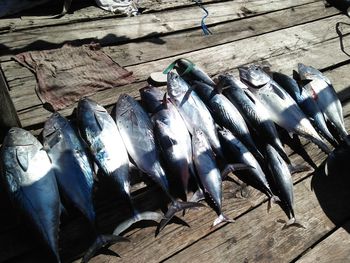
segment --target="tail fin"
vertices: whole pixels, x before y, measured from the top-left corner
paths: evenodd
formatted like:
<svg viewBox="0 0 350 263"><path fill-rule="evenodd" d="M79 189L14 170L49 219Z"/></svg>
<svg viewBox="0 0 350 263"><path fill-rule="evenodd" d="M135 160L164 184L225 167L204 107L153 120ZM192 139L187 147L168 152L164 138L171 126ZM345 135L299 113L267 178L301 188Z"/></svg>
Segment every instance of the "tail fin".
<svg viewBox="0 0 350 263"><path fill-rule="evenodd" d="M147 211L147 212L138 213L133 217L124 221L118 225L115 229L113 233L113 235L118 235L123 232L127 229L132 225L138 222L143 221L154 221L158 223L163 219L163 215L161 214L160 213Z"/></svg>
<svg viewBox="0 0 350 263"><path fill-rule="evenodd" d="M205 205L200 203L192 202L185 202L173 201L164 217L161 221L157 230L157 233L164 229L164 228L173 217L175 214L175 213L185 209L188 209L198 207L205 207Z"/></svg>
<svg viewBox="0 0 350 263"><path fill-rule="evenodd" d="M94 242L87 251L83 257L81 262L84 263L88 262L96 253L97 251L103 247L112 245L113 244L119 242L129 242L129 239L120 236L112 235L99 235Z"/></svg>
<svg viewBox="0 0 350 263"><path fill-rule="evenodd" d="M214 220L212 227L214 227L220 224L225 222L230 223L235 222L235 220L231 219L230 219L225 215L222 213Z"/></svg>

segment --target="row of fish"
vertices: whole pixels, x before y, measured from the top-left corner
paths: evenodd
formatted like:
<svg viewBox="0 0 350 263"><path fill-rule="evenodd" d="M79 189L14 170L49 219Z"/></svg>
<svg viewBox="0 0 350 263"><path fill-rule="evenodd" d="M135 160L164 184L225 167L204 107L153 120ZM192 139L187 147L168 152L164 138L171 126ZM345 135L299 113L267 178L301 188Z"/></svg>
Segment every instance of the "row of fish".
<svg viewBox="0 0 350 263"><path fill-rule="evenodd" d="M280 202L287 208L289 220L286 225L300 225L295 219L293 207L293 186L290 173L293 168L279 138L275 123L286 130L309 139L327 153L332 152L322 138L334 145L347 140L340 103L329 80L314 68L300 64L294 79L279 73L268 74L257 65L239 69L242 82L229 74L220 75L215 82L202 70L186 59L180 59L174 63L176 71L167 72L167 93L153 87L147 87L140 90L141 104L125 93L119 97L110 115L102 106L86 98L80 100L77 108L76 125L55 112L46 122L42 133L43 145L27 131L13 127L4 140L1 153L2 169L8 191L15 204L37 229L59 262L58 243L58 228L62 207L59 194L64 195L85 215L96 235L96 239L84 256L83 262L87 262L103 245L128 240L119 235L140 220L152 220L160 223L157 231L161 231L178 211L203 206L199 201L206 198L219 216L212 225L233 221L221 211L222 193L222 178L233 170L239 178L265 193L273 202ZM130 218L117 226L112 235L100 235L96 226L96 216L93 204L94 162L98 167L99 173L113 185L129 204L132 212ZM130 161L141 171L149 176L164 192L171 202L165 215L152 211L140 212L135 209L130 191ZM181 184L179 197L170 193L169 178ZM189 181L194 183L196 191L188 203L187 197L190 191ZM271 190L270 183L277 189L276 194Z"/></svg>

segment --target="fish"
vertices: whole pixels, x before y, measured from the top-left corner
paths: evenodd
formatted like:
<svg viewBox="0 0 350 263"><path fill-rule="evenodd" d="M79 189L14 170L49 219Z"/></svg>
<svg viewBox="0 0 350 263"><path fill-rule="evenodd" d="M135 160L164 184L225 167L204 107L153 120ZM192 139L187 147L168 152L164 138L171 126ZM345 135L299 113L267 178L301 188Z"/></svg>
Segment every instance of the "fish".
<svg viewBox="0 0 350 263"><path fill-rule="evenodd" d="M274 195L271 189L265 174L259 163L256 159L243 143L228 130L225 128L221 128L223 129L219 129L219 133L222 143L225 147L227 154L231 157L230 161L245 164L250 167L255 168L244 171L237 172L237 176L239 176L241 180L248 183L268 196L270 200L269 207L271 206L271 202L276 202L280 199Z"/></svg>
<svg viewBox="0 0 350 263"><path fill-rule="evenodd" d="M163 109L164 109L163 103L162 103L164 95L165 92L158 88L157 88L150 85L148 86L140 89L139 91L141 98L141 102L142 106L146 109L146 111L152 114L154 114L159 111Z"/></svg>
<svg viewBox="0 0 350 263"><path fill-rule="evenodd" d="M24 217L36 231L49 249L54 257L56 262L61 262L59 253L58 242L59 227L62 208L57 183L50 159L43 146L30 132L23 129L14 127L9 130L5 138L2 146L1 155L2 169L5 185L10 198L14 206Z"/></svg>
<svg viewBox="0 0 350 263"><path fill-rule="evenodd" d="M240 67L239 70L240 78L247 84L249 89L264 105L268 111L273 121L280 126L285 129L290 133L294 133L299 135L308 139L318 146L321 150L327 154L331 153L331 150L318 134L308 119L290 95L279 86L276 82L272 80L270 76L263 71L260 66L255 65L251 65L248 67Z"/></svg>
<svg viewBox="0 0 350 263"><path fill-rule="evenodd" d="M345 142L350 143L347 139L348 132L347 131L344 124L344 120L342 110L342 106L339 100L336 92L330 80L319 71L311 66L307 66L299 62L298 67L298 71L301 81L303 81L305 85L304 88L310 92L323 113L325 117L336 129L338 134Z"/></svg>
<svg viewBox="0 0 350 263"><path fill-rule="evenodd" d="M49 156L52 163L54 172L59 188L67 198L71 202L82 212L89 221L96 235L96 239L83 257L82 262L87 262L99 249L107 244L111 244L122 241L129 241L125 238L113 235L103 235L97 234L96 225L96 216L92 198L94 183L94 175L92 164L89 159L87 150L82 141L78 136L77 132L68 120L56 112L51 115L49 119L45 123L44 128L42 133L43 137L43 145Z"/></svg>
<svg viewBox="0 0 350 263"><path fill-rule="evenodd" d="M160 136L158 133L165 135L160 137L166 138L170 135L170 138L175 138L175 133L180 135L176 140L176 145L167 143L163 139L161 144L165 144L164 148L167 153L162 150L167 160L164 163L166 170L172 173L182 171L182 175L175 176L183 179L182 182L183 189L187 192L188 184L189 179L194 183L193 187L198 191L192 196L191 201L199 201L204 199L195 171L192 159L192 152L191 139L187 127L177 109L169 100L166 93L158 88L149 86L139 90L141 97L141 102L145 109L152 114L152 121L155 125L156 120L161 120L167 127L161 124L155 126L155 130L156 138ZM174 158L172 150L179 147L183 148L181 155L187 153L186 159L188 164L184 164L189 167L190 176L188 173L188 169L174 169L176 162L180 158Z"/></svg>
<svg viewBox="0 0 350 263"><path fill-rule="evenodd" d="M255 132L262 140L269 143L275 147L282 157L287 163L290 163L290 160L285 152L281 142L278 135L274 122L272 121L268 112L264 106L248 89L248 87L239 80L233 76L228 74L223 75L218 75L218 86L223 88L223 93L239 111L244 118L246 122Z"/></svg>
<svg viewBox="0 0 350 263"><path fill-rule="evenodd" d="M281 87L294 99L305 114L311 119L312 123L316 129L320 132L322 136L334 146L338 145L337 143L328 129L326 122L322 113L319 107L316 102L311 96L311 95L305 88L298 85L297 81L290 77L284 74L276 72L273 72L273 80Z"/></svg>
<svg viewBox="0 0 350 263"><path fill-rule="evenodd" d="M192 62L190 60L183 58L179 58L181 59L176 60L175 68L177 72L182 78L191 83L193 81L199 81L211 86L215 86L215 82L209 77L207 73L206 73L200 68Z"/></svg>
<svg viewBox="0 0 350 263"><path fill-rule="evenodd" d="M214 119L204 103L199 97L192 87L187 84L177 73L170 71L167 76L167 92L169 96L172 103L176 106L178 110L185 122L187 127L192 135L194 128L199 128L206 134L209 141L215 153L219 158L224 159L216 128Z"/></svg>
<svg viewBox="0 0 350 263"><path fill-rule="evenodd" d="M148 220L159 222L162 218L162 215L156 212L146 211L141 213L135 209L130 192L129 159L127 151L117 126L113 118L108 113L105 108L88 98L83 98L78 102L77 117L80 133L87 144L93 157L104 177L114 185L117 190L121 193L128 203L132 212L132 217L124 221L118 225L112 235L118 236L132 225L139 221Z"/></svg>
<svg viewBox="0 0 350 263"><path fill-rule="evenodd" d="M223 213L222 208L222 176L218 167L215 160L215 156L206 135L203 131L196 127L193 132L192 140L193 156L194 163L201 183L203 187L204 191L210 198L214 206L215 211L218 216L213 222L212 227L216 226L224 222L234 222L234 220L230 219ZM244 165L240 164L231 165L224 170L228 172L243 169L247 169L248 167Z"/></svg>
<svg viewBox="0 0 350 263"><path fill-rule="evenodd" d="M159 233L166 225L169 222L176 212L190 208L203 206L202 204L190 202L181 202L176 200L169 192L169 184L164 170L160 162L159 149L156 144L154 133L154 128L151 120L147 113L135 99L126 94L121 94L118 99L113 110L113 114L117 125L127 150L130 156L138 168L152 179L164 192L171 201L171 203L164 217L160 223L157 232Z"/></svg>
<svg viewBox="0 0 350 263"><path fill-rule="evenodd" d="M285 224L283 228L286 228L290 226L297 226L303 228L305 228L301 223L296 220L294 210L294 200L293 183L290 171L287 165L275 149L271 145L267 144L266 149L266 159L273 178L275 184L278 192L278 195L281 201L286 207L287 211L287 215L289 219Z"/></svg>
<svg viewBox="0 0 350 263"><path fill-rule="evenodd" d="M258 160L264 160L262 155L257 148L251 136L247 125L244 119L240 113L234 105L222 94L212 87L202 82L194 81L195 90L200 97L208 107L213 117L217 124L228 129L244 143Z"/></svg>

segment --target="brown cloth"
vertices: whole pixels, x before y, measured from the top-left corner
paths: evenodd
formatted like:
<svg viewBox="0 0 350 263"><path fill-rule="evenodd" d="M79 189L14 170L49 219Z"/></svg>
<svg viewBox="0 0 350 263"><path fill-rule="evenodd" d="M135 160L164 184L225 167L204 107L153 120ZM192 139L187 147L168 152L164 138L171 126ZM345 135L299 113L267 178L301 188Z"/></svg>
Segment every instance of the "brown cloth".
<svg viewBox="0 0 350 263"><path fill-rule="evenodd" d="M36 74L37 82L37 93L43 103L48 103L52 106L53 110L60 110L72 104L83 97L91 95L99 91L131 83L135 80L132 73L124 69L103 52L99 44L91 44L78 47L73 47L69 45L65 45L60 49L26 52L16 55L15 59L21 64L31 70Z"/></svg>

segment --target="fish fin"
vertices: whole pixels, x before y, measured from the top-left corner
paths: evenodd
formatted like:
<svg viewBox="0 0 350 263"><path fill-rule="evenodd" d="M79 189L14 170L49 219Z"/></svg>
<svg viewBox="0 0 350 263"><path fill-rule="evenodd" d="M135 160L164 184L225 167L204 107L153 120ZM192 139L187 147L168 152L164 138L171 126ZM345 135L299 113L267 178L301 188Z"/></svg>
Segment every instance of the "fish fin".
<svg viewBox="0 0 350 263"><path fill-rule="evenodd" d="M100 116L95 113L94 112L94 117L98 126L102 132L104 125L103 121Z"/></svg>
<svg viewBox="0 0 350 263"><path fill-rule="evenodd" d="M252 101L252 103L256 104L256 102L252 95L252 94L249 93L248 90L243 90L243 91L248 98Z"/></svg>
<svg viewBox="0 0 350 263"><path fill-rule="evenodd" d="M133 217L124 221L117 226L113 232L113 235L119 235L126 230L132 225L138 222L143 221L153 221L158 223L163 219L163 215L161 214L156 212L146 211L147 212L138 213Z"/></svg>
<svg viewBox="0 0 350 263"><path fill-rule="evenodd" d="M167 96L167 92L165 92L162 100L162 103L165 109L168 109L168 103Z"/></svg>
<svg viewBox="0 0 350 263"><path fill-rule="evenodd" d="M299 83L301 87L301 88L307 85L314 80L306 79L300 79Z"/></svg>
<svg viewBox="0 0 350 263"><path fill-rule="evenodd" d="M65 215L68 216L69 214L67 210L63 204L62 203L61 201L59 206L61 207L59 207L60 211L60 213Z"/></svg>
<svg viewBox="0 0 350 263"><path fill-rule="evenodd" d="M115 243L120 242L130 242L129 239L128 239L124 237L113 235L99 235L94 242L89 248L83 257L81 261L82 263L86 263L87 262L95 255L98 250L106 246L109 246Z"/></svg>
<svg viewBox="0 0 350 263"><path fill-rule="evenodd" d="M29 164L29 160L27 159L29 159L28 152L19 151L19 149L16 149L16 158L19 164L22 169L22 170L26 172L28 169Z"/></svg>
<svg viewBox="0 0 350 263"><path fill-rule="evenodd" d="M300 164L289 164L288 167L291 174L295 174L296 173L312 171L312 170L308 165Z"/></svg>
<svg viewBox="0 0 350 263"><path fill-rule="evenodd" d="M194 88L193 87L189 87L189 88L185 94L180 104L180 107L188 100L190 96L192 91L194 91Z"/></svg>
<svg viewBox="0 0 350 263"><path fill-rule="evenodd" d="M157 231L158 233L164 229L164 228L173 217L174 217L175 213L176 213L182 210L187 209L198 207L205 207L205 205L200 203L192 202L185 202L173 201L164 217L160 223L158 229L157 227Z"/></svg>
<svg viewBox="0 0 350 263"><path fill-rule="evenodd" d="M274 195L272 195L268 201L267 208L267 213L269 213L273 203L274 204L281 202L280 198L278 196Z"/></svg>
<svg viewBox="0 0 350 263"><path fill-rule="evenodd" d="M292 218L286 222L287 221L282 220L278 220L279 223L284 223L284 227L283 225L282 230L284 230L288 228L293 226L295 227L302 228L306 229L306 227L300 222L295 219L295 217Z"/></svg>
<svg viewBox="0 0 350 263"><path fill-rule="evenodd" d="M287 99L286 98L285 94L283 94L283 93L280 89L280 88L274 85L271 85L275 93L276 94L283 100Z"/></svg>
<svg viewBox="0 0 350 263"><path fill-rule="evenodd" d="M299 73L295 70L293 70L293 79L298 82L301 78L300 77Z"/></svg>
<svg viewBox="0 0 350 263"><path fill-rule="evenodd" d="M222 172L222 177L225 177L231 172L242 170L253 169L255 169L255 167L245 164L241 163L238 163L234 164L230 164L225 167L225 168Z"/></svg>
<svg viewBox="0 0 350 263"><path fill-rule="evenodd" d="M205 198L203 191L201 190L203 189L198 189L193 195L190 200L190 202L198 202L206 199Z"/></svg>
<svg viewBox="0 0 350 263"><path fill-rule="evenodd" d="M229 219L226 215L225 216L222 212L214 221L212 225L212 228L222 223L228 222L226 223L232 223L236 221L232 219Z"/></svg>

